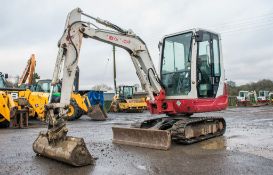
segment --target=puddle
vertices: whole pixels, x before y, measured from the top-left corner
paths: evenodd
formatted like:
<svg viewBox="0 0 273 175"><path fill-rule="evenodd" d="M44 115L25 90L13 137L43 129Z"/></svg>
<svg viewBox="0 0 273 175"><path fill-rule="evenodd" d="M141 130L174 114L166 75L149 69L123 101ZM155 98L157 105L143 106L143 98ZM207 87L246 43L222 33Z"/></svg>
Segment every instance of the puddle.
<svg viewBox="0 0 273 175"><path fill-rule="evenodd" d="M215 138L208 140L207 140L203 142L201 142L201 147L202 149L211 150L223 150L227 148L227 142L226 137L217 137L219 138Z"/></svg>

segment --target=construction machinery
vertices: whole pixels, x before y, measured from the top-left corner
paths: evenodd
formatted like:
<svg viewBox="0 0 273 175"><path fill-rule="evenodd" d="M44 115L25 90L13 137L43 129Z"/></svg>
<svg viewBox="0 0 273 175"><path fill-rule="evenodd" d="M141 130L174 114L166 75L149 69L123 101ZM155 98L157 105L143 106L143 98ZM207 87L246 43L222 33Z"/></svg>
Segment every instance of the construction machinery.
<svg viewBox="0 0 273 175"><path fill-rule="evenodd" d="M10 94L9 94L5 91L0 91L0 106L1 104L0 113L0 127L9 127L11 119L14 116L15 112L15 107L16 107L14 102Z"/></svg>
<svg viewBox="0 0 273 175"><path fill-rule="evenodd" d="M86 100L85 96L81 96L80 94L72 93L69 107L69 111L67 115L67 120L75 120L80 118L81 116L89 111L91 106L86 106L89 104ZM46 79L44 80L39 80L35 86L35 87L32 88L32 92L37 92L46 96L47 101L46 102L43 106L43 112L45 117L45 113L44 106L46 104L48 104L48 102L50 91L51 81L50 79ZM53 92L53 97L55 102L58 102L60 99L61 94L60 92L61 86L60 82L58 85L54 87Z"/></svg>
<svg viewBox="0 0 273 175"><path fill-rule="evenodd" d="M45 93L33 92L33 88L35 87L34 77L36 65L36 59L35 54L31 54L30 58L28 59L27 64L21 76L20 77L18 82L18 86L26 89L18 92L18 97L26 99L28 104L30 105L29 112L29 116L32 117L38 118L39 120L44 121L46 120L44 110L44 105L47 104L49 95Z"/></svg>
<svg viewBox="0 0 273 175"><path fill-rule="evenodd" d="M15 115L16 106L14 102L11 94L7 93L7 89L5 79L8 75L0 72L0 108L0 127L9 127L11 118Z"/></svg>
<svg viewBox="0 0 273 175"><path fill-rule="evenodd" d="M28 126L28 116L29 112L27 102L25 98L18 97L20 92L25 90L26 89L18 88L8 87L6 80L7 77L8 79L8 74L4 74L0 72L0 127L18 126L21 128L25 127L23 126Z"/></svg>
<svg viewBox="0 0 273 175"><path fill-rule="evenodd" d="M28 61L23 73L19 79L18 85L19 87L23 85L25 86L27 85L31 85L33 84L33 80L36 66L36 59L34 54L32 54Z"/></svg>
<svg viewBox="0 0 273 175"><path fill-rule="evenodd" d="M50 88L51 80L47 79L43 80L39 80L36 84L33 80L36 66L36 59L34 54L32 54L28 61L26 66L19 80L18 85L20 87L26 87L27 89L23 91L17 92L19 93L19 97L27 99L28 102L31 108L30 107L29 113L30 117L37 117L39 120L44 121L46 120L45 110L44 106L48 103ZM71 101L69 107L69 111L66 119L70 121L78 119L84 114L88 114L94 118L97 117L91 111L99 111L98 107L96 106L92 108L89 101L85 95L81 95L75 92L73 92L71 96ZM54 87L53 92L54 92L53 97L56 102L60 99L61 83ZM79 69L76 74L78 75L75 78L75 90L78 90L79 74Z"/></svg>
<svg viewBox="0 0 273 175"><path fill-rule="evenodd" d="M141 98L134 97L135 91L135 86L119 86L117 90L117 93L113 98L110 109L110 112L122 112L139 113L143 112L146 108L147 110L146 98L141 97Z"/></svg>
<svg viewBox="0 0 273 175"><path fill-rule="evenodd" d="M240 92L239 90L239 95L237 97L237 106L252 106L257 104L257 96L256 91L247 91L241 90Z"/></svg>
<svg viewBox="0 0 273 175"><path fill-rule="evenodd" d="M270 100L269 95L270 91L262 90L259 91L259 96L257 97L257 101L260 103L269 104L270 102Z"/></svg>
<svg viewBox="0 0 273 175"><path fill-rule="evenodd" d="M257 94L256 91L245 91L241 90L243 91L239 91L239 95L237 97L237 106L250 107L259 107L264 106L270 104L269 93L269 91L259 91L259 95L257 98Z"/></svg>
<svg viewBox="0 0 273 175"><path fill-rule="evenodd" d="M147 108L146 99L147 98L140 98L133 96L136 91L137 87L133 86L128 86L120 85L117 89L116 80L116 64L115 47L113 44L113 75L114 83L115 95L112 100L110 107L110 112L134 112L138 113L143 112L143 110Z"/></svg>
<svg viewBox="0 0 273 175"><path fill-rule="evenodd" d="M67 120L74 120L78 119L83 115L85 114L94 120L106 120L107 116L103 110L101 109L99 105L97 105L91 106L90 102L88 98L85 94L81 95L82 94L75 92L77 91L73 91L72 95L71 93L71 98L70 103L66 117ZM45 94L46 94L48 100L50 92L51 80L47 79L49 80L39 80L34 91L37 92L41 92ZM55 103L60 101L61 93L61 83L59 83L54 86L53 90L52 99ZM75 89L78 89L78 77L76 76L74 83L75 85L76 83Z"/></svg>
<svg viewBox="0 0 273 175"><path fill-rule="evenodd" d="M30 116L34 117L38 117L39 120L44 121L46 120L45 105L49 103L50 87L51 81L50 79L46 79L44 80L40 80L35 84L29 87L31 88L24 91L19 92L19 96L27 99L29 104L30 104L32 110L30 110ZM71 121L79 119L82 115L86 115L90 117L94 120L105 120L107 117L103 110L101 111L99 106L94 106L92 107L89 100L86 95L82 95L78 93L74 92L71 95L70 106L69 104L68 112L65 119ZM60 83L54 87L52 97L54 102L58 102L60 99L61 95L60 90L61 92L61 85ZM104 118L97 118L95 113L99 113L99 112L104 114Z"/></svg>
<svg viewBox="0 0 273 175"><path fill-rule="evenodd" d="M270 104L273 105L273 92L270 92L269 95Z"/></svg>
<svg viewBox="0 0 273 175"><path fill-rule="evenodd" d="M68 129L63 118L67 115L76 69L79 59L80 50L83 38L90 38L120 47L128 51L143 89L147 92L149 97L148 108L152 114L166 114L167 116L147 120L134 125L133 128L125 128L113 127L113 142L119 144L124 144L165 150L169 149L172 140L181 143L189 144L197 142L224 134L226 127L225 120L221 117L190 117L192 114L205 112L220 111L226 109L228 104L228 97L225 83L223 61L222 56L220 35L211 31L200 29L193 29L164 36L159 45L161 53L160 60L161 64L160 69L160 74L158 75L146 46L142 39L131 30L125 30L118 26L108 21L93 17L76 8L68 14L63 34L58 44L59 50L53 75L50 99L46 109L49 120L49 126L47 131L40 133L38 137L33 144L34 152L40 155L64 162L76 166L81 166L95 163L94 160L90 154L83 139L67 136ZM57 84L61 76L61 72L63 73L62 78L62 95L59 103L51 103L52 95L54 86ZM81 16L87 17L108 28L109 29L103 29L92 23L81 20Z"/></svg>

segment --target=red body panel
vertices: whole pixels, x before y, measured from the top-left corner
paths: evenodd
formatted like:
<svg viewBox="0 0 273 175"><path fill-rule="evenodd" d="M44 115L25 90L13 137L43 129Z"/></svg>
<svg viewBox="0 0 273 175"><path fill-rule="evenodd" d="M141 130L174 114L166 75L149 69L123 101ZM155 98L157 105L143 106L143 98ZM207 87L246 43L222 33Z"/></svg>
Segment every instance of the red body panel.
<svg viewBox="0 0 273 175"><path fill-rule="evenodd" d="M227 92L225 87L224 90L224 94L216 98L209 98L189 99L171 99L169 100L165 99L165 93L162 89L159 95L155 97L155 103L153 103L147 102L148 108L152 114L165 114L163 113L170 114L188 114L206 112L218 111L225 110L228 106L228 97Z"/></svg>
<svg viewBox="0 0 273 175"><path fill-rule="evenodd" d="M257 100L258 103L270 103L270 100Z"/></svg>

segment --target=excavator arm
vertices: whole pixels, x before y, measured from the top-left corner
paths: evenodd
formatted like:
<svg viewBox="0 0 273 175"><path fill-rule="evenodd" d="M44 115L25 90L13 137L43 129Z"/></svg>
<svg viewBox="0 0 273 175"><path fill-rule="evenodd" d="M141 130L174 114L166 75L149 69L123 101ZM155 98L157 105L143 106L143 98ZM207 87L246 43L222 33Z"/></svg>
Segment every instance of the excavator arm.
<svg viewBox="0 0 273 175"><path fill-rule="evenodd" d="M133 63L142 86L148 94L151 102L155 103L155 98L160 92L164 94L164 89L163 89L159 79L147 48L145 44L141 39L130 30L126 31L107 21L92 17L83 13L79 8L72 10L68 16L64 33L59 43L59 51L53 75L52 86L58 82L60 78L60 72L64 71L63 72L62 81L62 95L60 103L65 105L69 104L75 72L78 62L82 40L82 38L90 38L104 42L125 49L129 54ZM115 30L107 30L94 27L90 27L93 24L81 21L81 15L94 19L101 24Z"/></svg>
<svg viewBox="0 0 273 175"><path fill-rule="evenodd" d="M67 113L70 100L77 67L78 65L80 50L83 38L92 38L125 49L130 55L140 81L142 86L148 93L151 103L155 103L158 96L164 94L164 90L161 85L159 79L147 48L144 42L130 30L124 30L117 26L107 21L92 17L83 13L78 7L68 14L64 32L58 43L59 49L53 75L49 100L49 104L45 106L46 110L46 114L49 120L48 132L41 132L39 136L33 144L33 148L36 153L44 156L62 161L76 166L80 166L88 164L92 164L94 160L88 151L83 140L84 139L66 136L68 131L64 119ZM51 103L52 95L54 86L61 81L62 77L62 81L61 98L59 103ZM98 28L94 24L82 21L80 17L84 15L113 30L107 30Z"/></svg>
<svg viewBox="0 0 273 175"><path fill-rule="evenodd" d="M35 56L36 55L32 54L27 63L27 66L26 66L24 71L19 80L18 85L18 86L22 86L21 85L26 83L26 81L28 85L31 85L33 80L33 77L35 72L36 62Z"/></svg>

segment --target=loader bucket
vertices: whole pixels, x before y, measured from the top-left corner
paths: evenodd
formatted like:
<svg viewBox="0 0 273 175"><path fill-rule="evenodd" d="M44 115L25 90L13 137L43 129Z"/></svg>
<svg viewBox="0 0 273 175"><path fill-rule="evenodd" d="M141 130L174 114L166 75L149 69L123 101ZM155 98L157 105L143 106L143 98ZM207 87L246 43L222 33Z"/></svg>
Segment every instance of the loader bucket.
<svg viewBox="0 0 273 175"><path fill-rule="evenodd" d="M97 105L92 106L92 111L87 114L92 120L103 121L107 119L107 116L103 109L102 110L99 104Z"/></svg>
<svg viewBox="0 0 273 175"><path fill-rule="evenodd" d="M38 137L33 144L33 148L34 152L41 156L56 160L75 166L83 166L87 165L94 164L94 159L89 152L87 148L83 139L83 138L72 137L70 136L65 136L65 138L57 143L50 143L49 144L48 139L46 134L42 132L41 131Z"/></svg>
<svg viewBox="0 0 273 175"><path fill-rule="evenodd" d="M169 131L162 130L148 129L132 128L128 128L112 127L113 135L113 143L120 144L136 146L156 149L167 150L170 148L171 142L171 135Z"/></svg>

